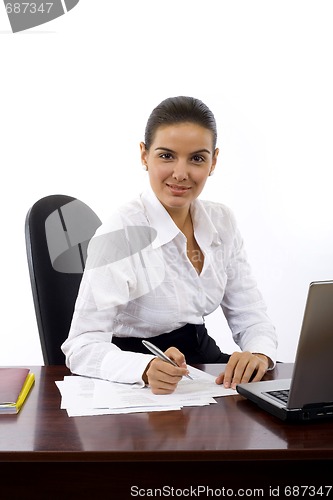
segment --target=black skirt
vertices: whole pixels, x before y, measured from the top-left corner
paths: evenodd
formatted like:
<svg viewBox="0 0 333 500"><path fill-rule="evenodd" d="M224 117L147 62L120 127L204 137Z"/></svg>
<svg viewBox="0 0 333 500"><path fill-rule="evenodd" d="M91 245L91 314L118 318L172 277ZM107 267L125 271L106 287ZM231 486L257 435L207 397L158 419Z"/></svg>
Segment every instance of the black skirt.
<svg viewBox="0 0 333 500"><path fill-rule="evenodd" d="M187 364L227 363L231 355L221 352L214 339L210 337L204 324L197 325L191 324L187 324L176 330L153 337L146 338L163 351L172 346L175 347L184 354ZM135 337L127 337L125 338L112 336L112 342L121 349L127 351L146 353L152 354L148 350L142 343L143 339Z"/></svg>

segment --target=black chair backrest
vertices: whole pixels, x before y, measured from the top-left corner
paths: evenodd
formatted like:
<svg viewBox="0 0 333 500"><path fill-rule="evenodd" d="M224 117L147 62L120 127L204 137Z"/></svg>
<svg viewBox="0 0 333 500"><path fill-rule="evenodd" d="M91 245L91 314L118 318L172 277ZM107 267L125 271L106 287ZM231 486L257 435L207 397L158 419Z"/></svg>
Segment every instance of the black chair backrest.
<svg viewBox="0 0 333 500"><path fill-rule="evenodd" d="M88 243L101 223L94 211L78 199L65 195L50 195L39 200L31 207L27 214L25 224L25 236L28 264L34 305L43 357L45 365L57 365L65 363L65 358L60 347L68 335L77 296L86 260Z"/></svg>

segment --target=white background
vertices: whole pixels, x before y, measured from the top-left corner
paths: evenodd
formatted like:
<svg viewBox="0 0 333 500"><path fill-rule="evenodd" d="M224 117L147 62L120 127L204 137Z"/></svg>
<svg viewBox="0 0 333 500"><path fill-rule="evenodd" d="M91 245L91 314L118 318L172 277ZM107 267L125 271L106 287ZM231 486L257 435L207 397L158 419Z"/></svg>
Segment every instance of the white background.
<svg viewBox="0 0 333 500"><path fill-rule="evenodd" d="M176 95L191 95L202 99L214 112L218 124L220 155L215 175L209 179L201 197L226 203L233 209L245 240L249 258L279 335L279 359L293 362L309 281L333 279L332 141L333 133L333 78L332 59L333 37L333 2L329 0L200 0L118 0L81 0L77 7L61 18L29 31L12 35L4 7L0 4L0 150L1 172L1 333L0 364L43 364L27 267L24 233L25 216L31 205L43 196L60 193L77 197L92 207L103 220L122 202L132 198L144 187L147 180L140 163L139 146L149 112L164 98ZM221 312L217 311L207 319L208 328L225 350L231 350L230 335Z"/></svg>

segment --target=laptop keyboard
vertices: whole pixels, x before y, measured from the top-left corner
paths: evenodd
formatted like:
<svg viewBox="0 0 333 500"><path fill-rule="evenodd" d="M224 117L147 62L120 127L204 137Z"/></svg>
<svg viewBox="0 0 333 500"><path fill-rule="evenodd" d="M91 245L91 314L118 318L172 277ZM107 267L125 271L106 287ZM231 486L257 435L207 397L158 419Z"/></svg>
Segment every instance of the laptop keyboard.
<svg viewBox="0 0 333 500"><path fill-rule="evenodd" d="M288 400L289 393L289 389L284 389L286 390L279 390L269 391L264 394L266 394L280 401L281 402L286 404Z"/></svg>

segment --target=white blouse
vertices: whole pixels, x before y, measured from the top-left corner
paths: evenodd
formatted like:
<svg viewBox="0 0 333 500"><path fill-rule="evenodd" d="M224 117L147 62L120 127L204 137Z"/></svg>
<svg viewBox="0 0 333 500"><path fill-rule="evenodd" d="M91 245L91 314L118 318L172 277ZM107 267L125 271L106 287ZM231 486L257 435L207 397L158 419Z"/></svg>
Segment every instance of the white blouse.
<svg viewBox="0 0 333 500"><path fill-rule="evenodd" d="M123 351L112 343L112 336L148 338L177 329L187 323L202 324L205 317L221 306L229 325L234 340L241 350L266 354L275 364L277 341L275 329L266 312L266 307L248 263L241 236L232 213L224 204L196 199L191 206L195 238L204 255L204 266L199 275L186 255L186 238L149 187L141 196L119 208L115 214L99 228L89 244L87 261L75 307L69 336L62 346L67 365L73 373L120 382L143 384L142 375L153 355Z"/></svg>

